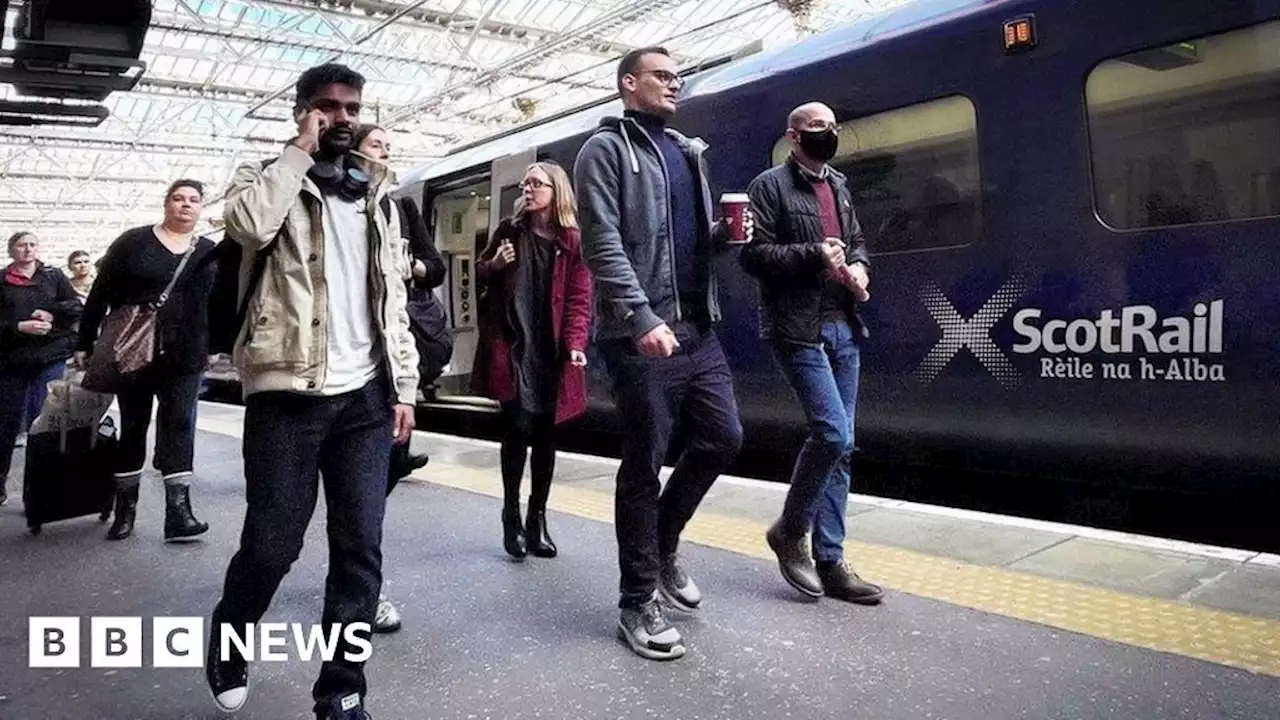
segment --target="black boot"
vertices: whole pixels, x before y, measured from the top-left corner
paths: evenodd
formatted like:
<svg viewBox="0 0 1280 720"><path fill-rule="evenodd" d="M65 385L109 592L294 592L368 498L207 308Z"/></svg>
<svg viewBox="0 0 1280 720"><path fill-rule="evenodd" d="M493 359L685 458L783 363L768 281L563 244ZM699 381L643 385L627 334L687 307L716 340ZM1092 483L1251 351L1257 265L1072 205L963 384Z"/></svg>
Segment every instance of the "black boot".
<svg viewBox="0 0 1280 720"><path fill-rule="evenodd" d="M191 509L189 495L189 487L185 485L166 485L166 505L164 537L166 541L179 541L191 538L205 533L209 527L207 523L199 522L194 516Z"/></svg>
<svg viewBox="0 0 1280 720"><path fill-rule="evenodd" d="M526 557L526 546L518 508L514 509L505 506L502 515L504 535L504 547L507 553L514 558L521 560Z"/></svg>
<svg viewBox="0 0 1280 720"><path fill-rule="evenodd" d="M527 521L526 530L526 540L529 552L538 557L547 558L554 558L557 554L557 548L548 532L544 510L530 510Z"/></svg>
<svg viewBox="0 0 1280 720"><path fill-rule="evenodd" d="M107 540L120 540L128 537L133 533L136 510L139 494L139 489L136 485L125 489L116 491L114 510L115 519L107 534Z"/></svg>

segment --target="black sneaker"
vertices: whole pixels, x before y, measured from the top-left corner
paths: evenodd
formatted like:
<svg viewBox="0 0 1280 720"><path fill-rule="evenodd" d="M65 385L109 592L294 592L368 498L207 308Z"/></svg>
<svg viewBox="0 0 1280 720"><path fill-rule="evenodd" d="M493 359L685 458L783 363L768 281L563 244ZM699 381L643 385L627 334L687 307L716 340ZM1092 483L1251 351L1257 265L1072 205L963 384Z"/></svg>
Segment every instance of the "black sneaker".
<svg viewBox="0 0 1280 720"><path fill-rule="evenodd" d="M853 603L871 605L879 603L884 595L883 589L862 579L843 561L830 563L822 562L817 565L817 570L827 596Z"/></svg>
<svg viewBox="0 0 1280 720"><path fill-rule="evenodd" d="M235 648L231 647L231 658L226 661L221 660L216 633L211 633L206 662L206 676L210 691L216 704L222 711L230 713L241 709L247 700L248 690L248 666Z"/></svg>
<svg viewBox="0 0 1280 720"><path fill-rule="evenodd" d="M618 626L618 636L627 643L635 653L647 659L656 660L670 660L682 657L686 653L681 635L677 629L667 621L656 595L638 608L625 608L621 610Z"/></svg>
<svg viewBox="0 0 1280 720"><path fill-rule="evenodd" d="M316 720L372 720L371 716L365 711L359 695L354 693L344 696L334 697L330 699L326 705L316 711Z"/></svg>
<svg viewBox="0 0 1280 720"><path fill-rule="evenodd" d="M696 611L702 599L700 590L684 570L680 563L677 555L674 553L663 559L660 574L659 590L664 601L676 609L689 613Z"/></svg>
<svg viewBox="0 0 1280 720"><path fill-rule="evenodd" d="M787 537L783 531L779 522L770 527L766 534L767 543L777 557L779 570L786 581L793 587L802 593L812 598L821 597L824 593L822 582L818 575L809 550L810 544L806 533L797 537Z"/></svg>

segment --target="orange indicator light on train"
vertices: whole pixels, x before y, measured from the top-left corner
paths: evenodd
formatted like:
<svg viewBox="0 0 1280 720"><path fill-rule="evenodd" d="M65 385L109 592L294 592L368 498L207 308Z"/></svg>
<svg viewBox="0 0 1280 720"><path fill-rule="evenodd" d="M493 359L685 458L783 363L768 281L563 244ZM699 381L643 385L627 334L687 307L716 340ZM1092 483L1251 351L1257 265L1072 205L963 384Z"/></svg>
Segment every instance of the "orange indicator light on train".
<svg viewBox="0 0 1280 720"><path fill-rule="evenodd" d="M1034 20L1033 16L1023 16L1004 23L1004 44L1007 52L1012 52L1034 48L1037 43L1035 31Z"/></svg>

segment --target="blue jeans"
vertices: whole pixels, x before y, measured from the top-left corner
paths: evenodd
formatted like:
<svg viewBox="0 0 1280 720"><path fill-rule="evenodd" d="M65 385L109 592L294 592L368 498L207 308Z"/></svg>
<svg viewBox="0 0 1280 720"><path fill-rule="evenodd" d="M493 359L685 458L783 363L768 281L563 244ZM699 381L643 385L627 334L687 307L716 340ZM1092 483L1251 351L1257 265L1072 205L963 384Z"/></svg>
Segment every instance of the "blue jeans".
<svg viewBox="0 0 1280 720"><path fill-rule="evenodd" d="M266 612L280 584L303 548L304 536L315 509L322 480L326 500L329 561L321 623L326 628L358 622L373 623L382 582L381 542L393 435L393 415L389 383L378 379L358 390L330 397L308 396L287 392L258 392L246 398L243 446L247 508L238 550L229 563L221 599L212 613L210 645L217 648L220 623L230 623L241 633L246 623L257 623ZM333 662L324 662L312 692L318 709L331 699L352 693L367 694L363 662L344 660L343 653L359 651L342 639ZM371 633L357 633L368 642Z"/></svg>
<svg viewBox="0 0 1280 720"><path fill-rule="evenodd" d="M782 516L782 528L788 535L798 536L813 528L813 555L818 563L838 562L842 559L845 534L845 515L850 485L850 469L860 365L860 351L848 323L828 320L822 324L819 343L812 344L778 341L774 343L775 354L806 415L809 432L793 470Z"/></svg>
<svg viewBox="0 0 1280 720"><path fill-rule="evenodd" d="M64 376L66 366L65 361L59 361L33 371L20 371L8 370L0 371L0 479L7 478L10 469L17 436L26 432L40 413L47 394L47 384Z"/></svg>

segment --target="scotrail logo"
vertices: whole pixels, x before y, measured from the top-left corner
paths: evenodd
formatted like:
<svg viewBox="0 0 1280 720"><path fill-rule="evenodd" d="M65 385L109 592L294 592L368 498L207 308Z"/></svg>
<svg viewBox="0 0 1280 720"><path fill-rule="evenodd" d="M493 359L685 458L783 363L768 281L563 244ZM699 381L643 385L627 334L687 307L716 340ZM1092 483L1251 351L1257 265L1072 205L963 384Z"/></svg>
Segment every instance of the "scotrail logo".
<svg viewBox="0 0 1280 720"><path fill-rule="evenodd" d="M916 371L916 377L926 385L932 382L963 349L969 351L1000 384L1011 391L1020 385L1022 377L1012 357L1035 359L1039 378L1048 380L1220 382L1227 381L1224 362L1226 304L1223 298L1211 298L1195 303L1185 315L1163 315L1152 305L1133 305L1104 309L1088 317L1053 317L1038 307L1022 307L1013 315L1012 330L1023 341L1012 345L1009 354L997 344L991 332L1025 293L1028 286L1021 276L1011 277L974 315L964 318L936 285L929 281L922 290L921 299L943 333Z"/></svg>
<svg viewBox="0 0 1280 720"><path fill-rule="evenodd" d="M264 623L239 627L223 624L218 657L223 660L231 659L232 649L247 661L283 662L295 659L309 662L315 654L328 663L336 658L341 640L351 649L342 653L343 659L350 662L367 662L372 650L369 622L325 626L294 623ZM143 651L146 644L142 617L91 617L90 622L90 668L143 668ZM158 668L184 668L203 667L206 660L204 622L202 617L154 617L151 623L151 641L150 666ZM81 668L81 617L29 617L29 668Z"/></svg>
<svg viewBox="0 0 1280 720"><path fill-rule="evenodd" d="M1020 383L1020 375L1008 356L997 345L991 333L996 323L1010 311L1026 291L1026 282L1016 274L1004 284L978 311L968 318L961 315L933 281L926 282L921 294L924 304L942 332L942 336L926 356L916 372L916 377L926 385L932 382L963 349L969 351L992 376L1008 389L1012 389Z"/></svg>

